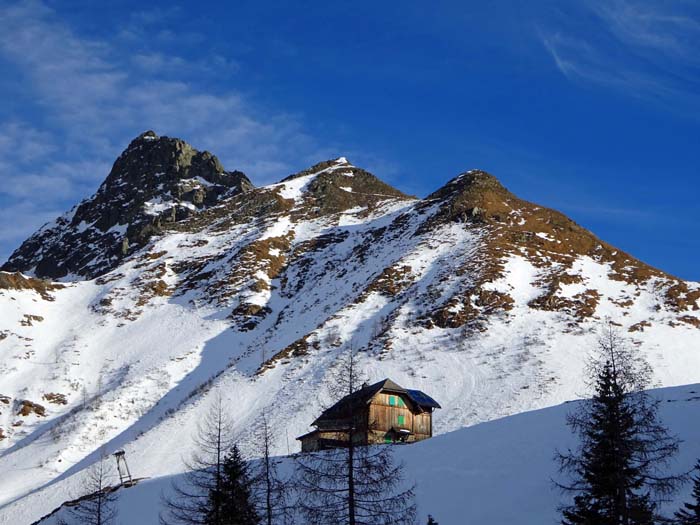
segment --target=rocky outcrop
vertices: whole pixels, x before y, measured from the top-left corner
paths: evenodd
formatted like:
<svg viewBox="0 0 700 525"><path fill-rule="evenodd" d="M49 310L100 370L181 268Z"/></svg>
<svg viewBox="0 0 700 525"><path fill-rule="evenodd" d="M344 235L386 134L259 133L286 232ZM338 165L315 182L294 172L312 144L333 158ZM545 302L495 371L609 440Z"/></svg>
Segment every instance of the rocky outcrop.
<svg viewBox="0 0 700 525"><path fill-rule="evenodd" d="M0 271L0 290L34 290L43 300L53 301L54 297L50 292L63 288L62 285L50 282L45 280L24 276L18 272L12 273L4 272Z"/></svg>
<svg viewBox="0 0 700 525"><path fill-rule="evenodd" d="M373 210L379 203L384 202L388 199L411 200L415 198L406 194L382 181L370 172L353 165L344 157L326 161L317 164L308 169L289 176L281 182L285 183L304 177L309 177L308 184L305 185L301 202L294 215L300 218L312 218L320 216L326 216L356 208L362 208L368 211Z"/></svg>
<svg viewBox="0 0 700 525"><path fill-rule="evenodd" d="M27 239L1 268L6 271L18 271L52 279L69 278L94 278L116 267L123 258L144 245L150 237L161 232L170 224L181 221L217 203L221 200L247 191L253 187L247 177L240 171L227 172L216 157L207 151L200 152L181 139L157 136L153 131L147 131L132 141L116 161L110 173L95 194Z"/></svg>
<svg viewBox="0 0 700 525"><path fill-rule="evenodd" d="M46 411L45 407L37 403L33 402L29 400L22 400L18 403L18 407L16 410L16 415L26 417L32 414L42 417L46 416Z"/></svg>

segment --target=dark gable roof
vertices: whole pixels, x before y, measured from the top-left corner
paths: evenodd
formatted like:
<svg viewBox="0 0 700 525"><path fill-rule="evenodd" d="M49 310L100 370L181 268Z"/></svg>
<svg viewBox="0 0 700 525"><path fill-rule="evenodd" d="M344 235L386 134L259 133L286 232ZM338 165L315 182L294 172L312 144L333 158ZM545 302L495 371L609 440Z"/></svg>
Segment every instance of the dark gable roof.
<svg viewBox="0 0 700 525"><path fill-rule="evenodd" d="M412 390L408 389L407 391L408 395L413 402L422 407L431 408L442 408L434 399L423 392L419 390Z"/></svg>
<svg viewBox="0 0 700 525"><path fill-rule="evenodd" d="M375 395L381 391L388 391L406 395L417 405L423 408L442 408L436 401L426 394L419 390L407 390L391 380L387 378L386 379L364 387L357 391L343 398L327 409L312 423L313 425L326 420L342 419L350 409L358 408L368 403Z"/></svg>

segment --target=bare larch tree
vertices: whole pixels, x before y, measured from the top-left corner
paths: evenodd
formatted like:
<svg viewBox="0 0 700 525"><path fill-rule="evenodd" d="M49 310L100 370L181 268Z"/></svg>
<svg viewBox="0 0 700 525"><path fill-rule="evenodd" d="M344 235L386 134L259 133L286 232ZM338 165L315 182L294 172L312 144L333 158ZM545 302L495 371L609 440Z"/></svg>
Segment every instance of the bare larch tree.
<svg viewBox="0 0 700 525"><path fill-rule="evenodd" d="M232 420L225 411L221 396L217 394L198 426L194 439L194 451L189 459L184 461L187 470L180 481L173 482L171 493L163 494L161 498L164 508L160 515L160 524L165 525L221 525L225 524L220 495L223 489L223 471L226 455L235 445Z"/></svg>
<svg viewBox="0 0 700 525"><path fill-rule="evenodd" d="M312 453L300 454L297 459L297 489L299 493L298 506L308 525L326 525L330 523L341 525L386 525L411 524L415 522L416 511L413 488L406 486L403 474L403 466L394 462L392 445L365 446L358 438L365 434L371 422L363 421L359 411L353 412L352 403L348 403L349 426L338 431L346 435L343 447ZM351 347L341 358L339 365L331 375L329 390L332 399L339 400L360 390L363 382L359 369L355 352Z"/></svg>
<svg viewBox="0 0 700 525"><path fill-rule="evenodd" d="M67 507L67 514L72 518L70 522L84 525L114 525L118 514L117 507L117 494L114 487L110 486L110 482L114 477L113 470L110 466L109 458L104 451L101 451L100 459L88 468L81 485L81 495L77 500L77 504Z"/></svg>
<svg viewBox="0 0 700 525"><path fill-rule="evenodd" d="M261 519L261 523L268 525L284 525L292 522L292 507L289 500L289 488L287 480L282 479L279 469L280 460L272 455L272 451L275 444L275 435L268 421L267 415L264 411L257 423L257 428L254 434L255 447L260 458L253 468L253 491L257 512Z"/></svg>

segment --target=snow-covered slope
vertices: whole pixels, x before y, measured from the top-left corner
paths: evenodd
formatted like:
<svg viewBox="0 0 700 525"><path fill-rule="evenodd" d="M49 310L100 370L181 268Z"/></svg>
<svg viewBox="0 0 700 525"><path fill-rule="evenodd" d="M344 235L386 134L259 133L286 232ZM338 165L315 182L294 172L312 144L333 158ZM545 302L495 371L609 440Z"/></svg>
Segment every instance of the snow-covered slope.
<svg viewBox="0 0 700 525"><path fill-rule="evenodd" d="M557 509L566 497L555 487L553 480L563 481L554 458L555 450L563 451L575 445L575 439L565 425L566 413L576 408L574 404L569 403L554 407L520 414L454 431L410 446L399 446L395 448L397 458L405 464L405 477L415 481L420 524L425 522L429 513L442 525L555 525L559 523ZM652 394L664 400L659 415L671 432L683 439L679 453L669 467L669 473L680 473L689 470L700 455L700 425L696 424L700 406L700 384L657 390ZM157 525L160 493L170 491L173 475L144 481L133 488L121 490L118 505L121 520L125 523ZM668 516L690 497L691 485L685 485L664 508ZM22 516L41 495L36 494L15 507L17 516ZM293 472L294 462L285 458L283 473L286 477ZM49 518L41 525L54 525L64 510ZM61 490L71 490L66 488L69 480L61 484Z"/></svg>
<svg viewBox="0 0 700 525"><path fill-rule="evenodd" d="M369 380L390 377L403 386L425 390L444 407L435 414L434 429L437 434L575 398L582 392L581 366L602 324L608 317L650 361L662 386L700 382L700 350L695 342L700 332L700 285L678 280L613 248L557 212L517 199L492 176L480 171L465 172L423 200L411 198L342 158L321 163L271 186L222 191L186 217L160 223L137 247L125 233L130 248L116 259L103 258L124 240L105 236L85 247L90 260L110 263L75 267L97 277L82 281L72 270L59 285L42 282L39 260L51 260L51 268L72 268L73 252L43 230L20 250L30 276L0 272L0 483L0 519L11 520L13 501L72 476L95 460L98 448L124 448L137 466L135 475L156 477L179 471L181 454L187 454L190 435L213 386L226 393L242 439L263 407L279 433L276 452L299 449L294 438L305 432L328 400L325 383L341 352L355 348ZM105 210L124 203L125 191L138 200L126 202L138 222L152 202L165 198L148 179L148 200L137 191L131 171L118 170L121 182L99 198ZM42 499L36 512L48 511L57 494ZM171 170L177 186L189 173ZM81 244L69 231L70 243Z"/></svg>

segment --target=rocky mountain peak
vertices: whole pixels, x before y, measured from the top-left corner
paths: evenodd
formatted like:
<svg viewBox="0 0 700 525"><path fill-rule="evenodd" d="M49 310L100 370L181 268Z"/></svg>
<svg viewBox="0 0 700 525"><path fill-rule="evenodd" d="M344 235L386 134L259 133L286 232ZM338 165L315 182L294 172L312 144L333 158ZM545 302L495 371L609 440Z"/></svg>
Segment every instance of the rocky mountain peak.
<svg viewBox="0 0 700 525"><path fill-rule="evenodd" d="M256 188L228 199L219 206L201 213L182 223L177 224L176 229L189 232L210 228L219 231L253 220L279 220L296 222L323 217L328 225L341 221L341 215L349 211L365 216L380 207L396 201L410 201L414 198L387 184L369 172L354 165L345 156L319 162L310 167L286 177L277 183Z"/></svg>
<svg viewBox="0 0 700 525"><path fill-rule="evenodd" d="M496 177L482 170L470 170L459 175L437 190L426 197L425 206L439 205L439 211L434 217L434 221L445 222L457 221L486 222L501 222L503 218L512 215L513 207L519 207L523 202L505 188Z"/></svg>
<svg viewBox="0 0 700 525"><path fill-rule="evenodd" d="M242 191L252 188L252 184L242 172L238 171L229 172L225 170L218 158L207 151L198 151L182 139L158 136L152 131L146 131L133 140L116 161L111 171L98 192L107 192L113 197L118 193L129 190L131 185L138 186L139 190L147 191L174 190L173 184L194 179L203 179L197 182L206 182L224 187Z"/></svg>
<svg viewBox="0 0 700 525"><path fill-rule="evenodd" d="M27 272L54 279L70 276L95 277L113 268L125 256L146 243L151 236L162 231L165 225L183 220L223 199L252 189L253 185L241 171L226 171L217 157L206 151L199 151L182 139L159 136L150 129L136 137L116 160L109 174L94 195L32 236L10 258L2 270Z"/></svg>
<svg viewBox="0 0 700 525"><path fill-rule="evenodd" d="M454 178L437 190L426 197L426 200L444 199L448 197L455 198L466 195L472 198L480 198L487 194L492 194L511 195L495 176L481 170L474 169L463 173Z"/></svg>
<svg viewBox="0 0 700 525"><path fill-rule="evenodd" d="M152 130L148 130L142 133L131 142L130 147L136 142L139 141L145 141L156 140L159 138L157 134Z"/></svg>
<svg viewBox="0 0 700 525"><path fill-rule="evenodd" d="M346 157L340 157L318 163L307 169L289 176L282 180L279 186L285 188L298 186L299 194L296 198L301 205L300 210L306 216L328 215L354 208L372 209L381 202L391 199L411 199L414 198L387 184L371 173L350 163ZM286 194L291 195L288 190L283 190Z"/></svg>

